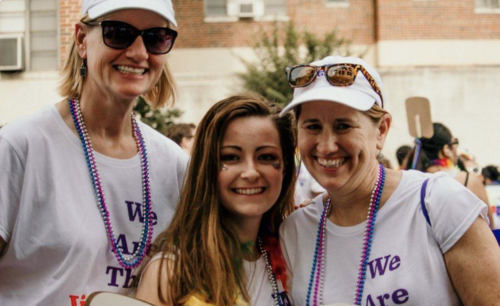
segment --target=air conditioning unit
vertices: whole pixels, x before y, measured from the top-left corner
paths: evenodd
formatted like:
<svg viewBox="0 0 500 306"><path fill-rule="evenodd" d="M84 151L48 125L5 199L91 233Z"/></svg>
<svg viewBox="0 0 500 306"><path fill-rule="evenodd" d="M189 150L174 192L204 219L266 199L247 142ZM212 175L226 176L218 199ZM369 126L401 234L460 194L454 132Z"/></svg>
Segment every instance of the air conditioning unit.
<svg viewBox="0 0 500 306"><path fill-rule="evenodd" d="M23 70L24 66L23 55L23 37L20 33L19 35L13 34L9 34L7 35L0 35L0 71L12 71Z"/></svg>
<svg viewBox="0 0 500 306"><path fill-rule="evenodd" d="M242 18L249 18L260 17L264 15L264 4L263 0L229 0L227 3L227 7L228 15L237 17Z"/></svg>

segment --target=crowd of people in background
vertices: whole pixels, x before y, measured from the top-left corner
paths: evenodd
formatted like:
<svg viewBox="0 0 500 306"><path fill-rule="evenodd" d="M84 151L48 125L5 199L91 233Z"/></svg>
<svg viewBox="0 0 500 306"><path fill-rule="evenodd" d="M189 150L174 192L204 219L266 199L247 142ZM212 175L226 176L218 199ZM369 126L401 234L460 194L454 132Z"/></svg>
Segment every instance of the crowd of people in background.
<svg viewBox="0 0 500 306"><path fill-rule="evenodd" d="M497 206L500 206L497 195L487 191L487 186L499 184L498 179L498 167L493 165L489 165L483 168L477 163L474 156L468 153L459 153L459 141L446 126L440 123L433 123L433 129L434 133L431 138L422 138L418 139L414 148L404 145L398 148L396 152L396 156L401 170L410 170L412 169L431 173L442 171L447 173L466 187L485 203L489 205L488 214L490 221L490 227L495 228L500 225L495 223L493 216L498 211Z"/></svg>

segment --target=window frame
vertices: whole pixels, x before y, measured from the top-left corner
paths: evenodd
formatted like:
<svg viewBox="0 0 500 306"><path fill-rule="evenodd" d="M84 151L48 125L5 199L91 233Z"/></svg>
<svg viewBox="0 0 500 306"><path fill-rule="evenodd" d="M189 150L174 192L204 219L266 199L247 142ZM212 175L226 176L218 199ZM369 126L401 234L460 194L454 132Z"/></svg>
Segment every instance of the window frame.
<svg viewBox="0 0 500 306"><path fill-rule="evenodd" d="M480 4L485 4L485 2L489 2L492 0L475 0L474 3L474 10L476 14L500 14L500 1L498 1L498 3L496 7L489 5L482 5Z"/></svg>
<svg viewBox="0 0 500 306"><path fill-rule="evenodd" d="M32 32L36 32L31 29L33 13L32 8L32 0L23 0L24 6L24 11L17 11L13 12L13 15L20 15L24 20L24 31L2 31L0 34L11 35L22 35L23 57L23 67L22 72L33 72L54 71L58 71L61 67L60 49L61 45L60 35L61 31L60 26L60 8L59 1L53 0L55 4L55 20L56 24L55 39L56 40L55 59L56 66L45 69L35 70L33 68L33 63L32 58L34 53L32 40L33 36ZM9 18L9 13L4 13L2 17L0 13L0 18ZM51 9L47 11L53 12Z"/></svg>
<svg viewBox="0 0 500 306"><path fill-rule="evenodd" d="M252 2L257 2L255 1L263 2L264 6L264 15L260 16L249 17L231 16L227 10L225 15L207 15L208 9L208 2L211 0L204 0L204 22L207 23L232 22L239 22L243 19L251 18L255 21L289 21L290 19L287 13L287 1L283 1L284 3L284 15L270 15L266 14L265 4L266 5L265 0L246 0ZM242 0L225 0L226 6L227 7L228 2L238 2Z"/></svg>

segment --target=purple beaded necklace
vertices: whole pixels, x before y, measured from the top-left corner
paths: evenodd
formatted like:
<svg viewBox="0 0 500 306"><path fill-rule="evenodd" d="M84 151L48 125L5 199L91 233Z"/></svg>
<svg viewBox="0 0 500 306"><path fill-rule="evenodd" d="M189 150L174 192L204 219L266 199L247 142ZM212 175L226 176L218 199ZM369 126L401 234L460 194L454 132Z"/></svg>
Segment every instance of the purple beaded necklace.
<svg viewBox="0 0 500 306"><path fill-rule="evenodd" d="M373 236L376 217L385 181L385 168L380 164L377 179L374 187L372 191L371 196L363 244L357 283L355 292L354 305L361 305L366 275L366 271L370 253ZM323 297L324 271L326 255L326 223L331 201L328 199L323 210L318 227L315 250L306 300L306 306L310 306L310 299L314 287L313 301L311 305L316 306L323 305Z"/></svg>
<svg viewBox="0 0 500 306"><path fill-rule="evenodd" d="M113 228L110 218L110 213L107 206L99 173L95 159L92 145L81 112L79 100L75 99L69 99L69 105L71 114L76 128L81 140L95 193L98 207L106 229L107 235L111 243L112 250L119 264L124 268L136 268L143 260L151 242L153 233L151 198L149 175L149 167L146 146L142 134L134 117L132 116L133 135L137 145L139 152L141 163L143 198L143 205L142 210L144 218L142 227L140 244L132 255L128 256L123 255L122 249L118 245L118 243L114 236Z"/></svg>

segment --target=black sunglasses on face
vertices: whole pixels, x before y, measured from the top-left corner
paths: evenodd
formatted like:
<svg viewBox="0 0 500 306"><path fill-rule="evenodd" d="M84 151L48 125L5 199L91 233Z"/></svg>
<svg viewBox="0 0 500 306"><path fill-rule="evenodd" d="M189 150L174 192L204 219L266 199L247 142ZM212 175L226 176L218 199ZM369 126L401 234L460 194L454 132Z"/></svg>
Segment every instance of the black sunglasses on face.
<svg viewBox="0 0 500 306"><path fill-rule="evenodd" d="M91 26L101 25L103 41L107 47L115 49L124 49L130 46L134 43L138 36L141 36L147 51L153 54L166 54L172 49L174 42L178 34L177 31L164 27L159 27L142 30L139 30L133 26L124 22L106 20L108 21L96 22L82 22L85 24Z"/></svg>

